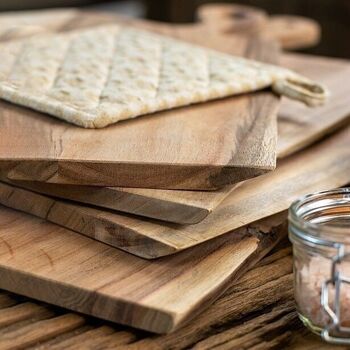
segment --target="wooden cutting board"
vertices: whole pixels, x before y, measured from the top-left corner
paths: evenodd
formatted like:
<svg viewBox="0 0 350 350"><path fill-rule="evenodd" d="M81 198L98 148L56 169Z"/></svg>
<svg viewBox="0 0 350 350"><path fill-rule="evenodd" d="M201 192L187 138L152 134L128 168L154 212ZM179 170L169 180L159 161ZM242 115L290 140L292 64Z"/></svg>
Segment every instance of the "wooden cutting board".
<svg viewBox="0 0 350 350"><path fill-rule="evenodd" d="M56 183L153 188L182 189L214 189L268 172L275 167L276 129L276 111L279 99L270 92L265 92L259 95L243 95L171 110L116 124L100 130L85 130L40 113L1 101L0 125L2 132L0 143L0 162L10 168L8 176L12 179ZM229 39L219 34L207 32L201 27L161 25L150 22L140 21L136 25L164 34L238 55L250 56L250 52L259 50L264 43L233 35ZM106 23L109 18L91 14L78 16L68 22L68 28Z"/></svg>
<svg viewBox="0 0 350 350"><path fill-rule="evenodd" d="M240 186L220 204L214 212L198 224L192 225L177 225L153 220L141 219L135 216L123 215L56 199L6 184L0 182L0 204L32 214L58 224L134 254L149 259L172 254L204 242L255 221L282 211L288 208L291 202L300 196L309 192L340 186L350 182L350 126L302 152L281 161L277 169L272 173L247 181Z"/></svg>
<svg viewBox="0 0 350 350"><path fill-rule="evenodd" d="M350 84L342 84L343 81L350 81L350 62L343 60L296 54L284 54L281 61L284 66L295 70L311 78L319 80L331 90L332 94L328 103L322 107L313 109L288 100L283 99L279 113L278 122L278 158L283 158L309 145L321 137L339 127L350 119L350 105L347 100L350 93ZM235 186L227 186L222 189L211 192L129 188L107 187L103 188L88 186L62 185L24 181L16 184L22 187L42 193L56 196L111 209L143 216L183 224L193 224L201 221L218 206L223 199L232 192Z"/></svg>
<svg viewBox="0 0 350 350"><path fill-rule="evenodd" d="M285 232L280 226L285 221L285 215L276 216L251 226L181 253L154 261L141 259L40 219L0 206L0 288L104 319L159 333L169 332L180 326L205 308L224 291L227 286L271 249Z"/></svg>

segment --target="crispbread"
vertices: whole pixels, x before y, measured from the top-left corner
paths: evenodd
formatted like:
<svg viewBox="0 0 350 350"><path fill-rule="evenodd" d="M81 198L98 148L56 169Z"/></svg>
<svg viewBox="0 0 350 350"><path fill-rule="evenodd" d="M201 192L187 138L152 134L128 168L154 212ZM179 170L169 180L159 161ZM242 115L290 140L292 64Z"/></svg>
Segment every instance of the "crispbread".
<svg viewBox="0 0 350 350"><path fill-rule="evenodd" d="M163 36L125 26L110 25L58 34L37 35L29 39L23 39L1 44L0 77L0 97L8 101L38 110L87 128L100 128L119 121L158 111L237 94L259 90L270 86L277 92L302 101L311 105L322 103L326 95L325 89L286 69L228 55Z"/></svg>

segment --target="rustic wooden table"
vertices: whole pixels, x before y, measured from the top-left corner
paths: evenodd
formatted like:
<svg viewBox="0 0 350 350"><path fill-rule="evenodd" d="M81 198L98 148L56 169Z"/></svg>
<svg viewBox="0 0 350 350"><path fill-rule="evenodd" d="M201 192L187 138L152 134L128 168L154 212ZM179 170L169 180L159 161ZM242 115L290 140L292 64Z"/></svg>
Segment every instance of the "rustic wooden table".
<svg viewBox="0 0 350 350"><path fill-rule="evenodd" d="M156 335L113 324L41 303L4 291L0 291L0 349L53 349L183 349L187 348L202 349L301 349L333 349L334 347L323 342L305 329L299 320L295 310L293 296L292 258L290 243L285 239L277 248L241 279L239 283L235 283L209 308L186 326L168 335Z"/></svg>

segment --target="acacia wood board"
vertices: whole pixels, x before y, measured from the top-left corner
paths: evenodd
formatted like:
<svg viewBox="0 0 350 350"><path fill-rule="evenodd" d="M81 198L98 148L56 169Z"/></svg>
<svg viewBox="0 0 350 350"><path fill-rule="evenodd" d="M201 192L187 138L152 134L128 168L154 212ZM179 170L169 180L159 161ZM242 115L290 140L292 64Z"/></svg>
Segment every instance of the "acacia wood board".
<svg viewBox="0 0 350 350"><path fill-rule="evenodd" d="M286 342L298 333L306 339L311 333L301 332L301 322L297 320L297 315L294 304L291 247L285 247L285 240L241 278L233 283L212 305L185 326L169 334L157 335L109 323L39 302L8 292L0 291L0 349L5 349L39 347L43 349L62 350L75 350L76 348L133 350L138 349L149 350L214 349L246 349L256 345L260 350L285 349ZM322 345L320 340L314 344Z"/></svg>
<svg viewBox="0 0 350 350"><path fill-rule="evenodd" d="M283 99L278 116L278 158L283 158L302 149L348 122L350 115L350 105L347 100L350 93L350 84L344 84L343 81L350 81L350 61L315 56L296 54L283 54L280 62L285 66L321 82L331 90L331 97L327 104L321 107L314 109ZM228 186L216 191L189 191L133 188L81 186L73 185L60 185L38 182L23 181L15 183L17 185L38 192L110 209L181 224L194 224L200 222L218 206L221 201L233 191L235 185Z"/></svg>
<svg viewBox="0 0 350 350"><path fill-rule="evenodd" d="M49 305L5 291L0 291L0 349L11 350L15 347L20 348L36 347L40 343L40 348L58 350L74 350L78 347L99 348L109 349L117 347L126 350L140 349L145 350L179 350L191 348L195 350L230 349L244 349L258 347L259 350L284 349L292 350L335 350L334 345L325 343L320 337L311 333L300 321L295 306L293 291L293 260L291 248L285 240L241 278L233 283L211 306L186 325L169 334L156 335L103 321ZM348 350L347 346L337 346L336 350Z"/></svg>
<svg viewBox="0 0 350 350"><path fill-rule="evenodd" d="M256 346L261 350L281 349L326 350L334 350L334 345L328 344L305 328L298 317L295 307L293 291L293 259L291 249L285 239L264 258L238 280L233 282L221 296L208 308L186 325L169 334L155 335L79 314L12 293L0 290L0 348L4 350L16 348L36 348L62 350L74 350L78 347L83 348L112 348L117 346L125 350L141 349L146 350L178 350L191 348L195 350L244 348ZM337 347L337 350L348 350L348 346Z"/></svg>
<svg viewBox="0 0 350 350"><path fill-rule="evenodd" d="M116 325L35 301L12 293L0 291L0 335L0 348L4 350L16 348L36 347L39 343L41 349L74 350L78 347L99 348L108 349L117 347L126 350L169 350L191 349L198 350L258 348L260 350L285 349L292 350L335 350L334 345L325 343L320 337L311 333L299 320L295 305L293 291L293 263L292 250L287 240L283 241L241 278L233 282L221 296L213 304L183 327L169 334L156 335ZM347 346L336 346L337 350L348 350Z"/></svg>
<svg viewBox="0 0 350 350"><path fill-rule="evenodd" d="M68 228L139 256L150 259L175 253L199 244L255 221L287 209L293 200L304 194L320 190L324 190L344 185L350 182L350 125L315 145L280 162L277 169L272 173L244 182L221 203L214 212L198 224L190 225L179 225L148 219L141 219L136 216L119 214L113 212L50 197L4 183L0 183L0 203L6 206L26 212Z"/></svg>
<svg viewBox="0 0 350 350"><path fill-rule="evenodd" d="M170 332L183 324L200 312L222 293L231 281L251 266L270 250L284 234L283 225L285 215L276 216L219 238L211 242L185 251L170 257L161 258L155 261L144 260L43 220L0 206L0 288L77 311L115 322L159 333Z"/></svg>
<svg viewBox="0 0 350 350"><path fill-rule="evenodd" d="M0 162L7 167L11 179L82 185L113 186L176 189L214 189L271 171L275 168L277 129L276 113L280 99L269 91L258 94L247 94L165 111L123 122L98 130L86 130L41 113L5 102L1 102L0 124L3 136L0 140ZM210 33L201 27L161 25L151 22L133 20L128 23L187 41L234 54L249 57L251 52L255 54L268 45L267 41L232 35L229 38L216 33ZM60 29L71 29L83 26L100 24L117 20L112 17L91 14L85 15L81 13ZM268 49L269 55L274 55L278 51Z"/></svg>

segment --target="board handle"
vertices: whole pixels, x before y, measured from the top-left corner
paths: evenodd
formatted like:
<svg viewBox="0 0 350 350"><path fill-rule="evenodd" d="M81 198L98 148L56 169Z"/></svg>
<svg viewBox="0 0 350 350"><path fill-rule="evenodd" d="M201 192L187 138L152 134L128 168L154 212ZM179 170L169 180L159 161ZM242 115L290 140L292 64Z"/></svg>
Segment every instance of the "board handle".
<svg viewBox="0 0 350 350"><path fill-rule="evenodd" d="M248 33L254 33L260 31L266 24L268 20L268 14L263 10L249 6L233 4L217 3L212 4L205 4L200 6L197 10L197 16L201 23L215 31L225 34L241 32Z"/></svg>
<svg viewBox="0 0 350 350"><path fill-rule="evenodd" d="M197 11L197 15L202 24L219 33L226 35L234 33L247 34L258 34L264 37L275 40L285 49L300 49L314 46L319 43L321 35L320 25L315 21L311 19L299 16L283 15L278 15L270 16L263 10L255 7L232 4L225 4L215 3L213 4L205 4L200 6Z"/></svg>

